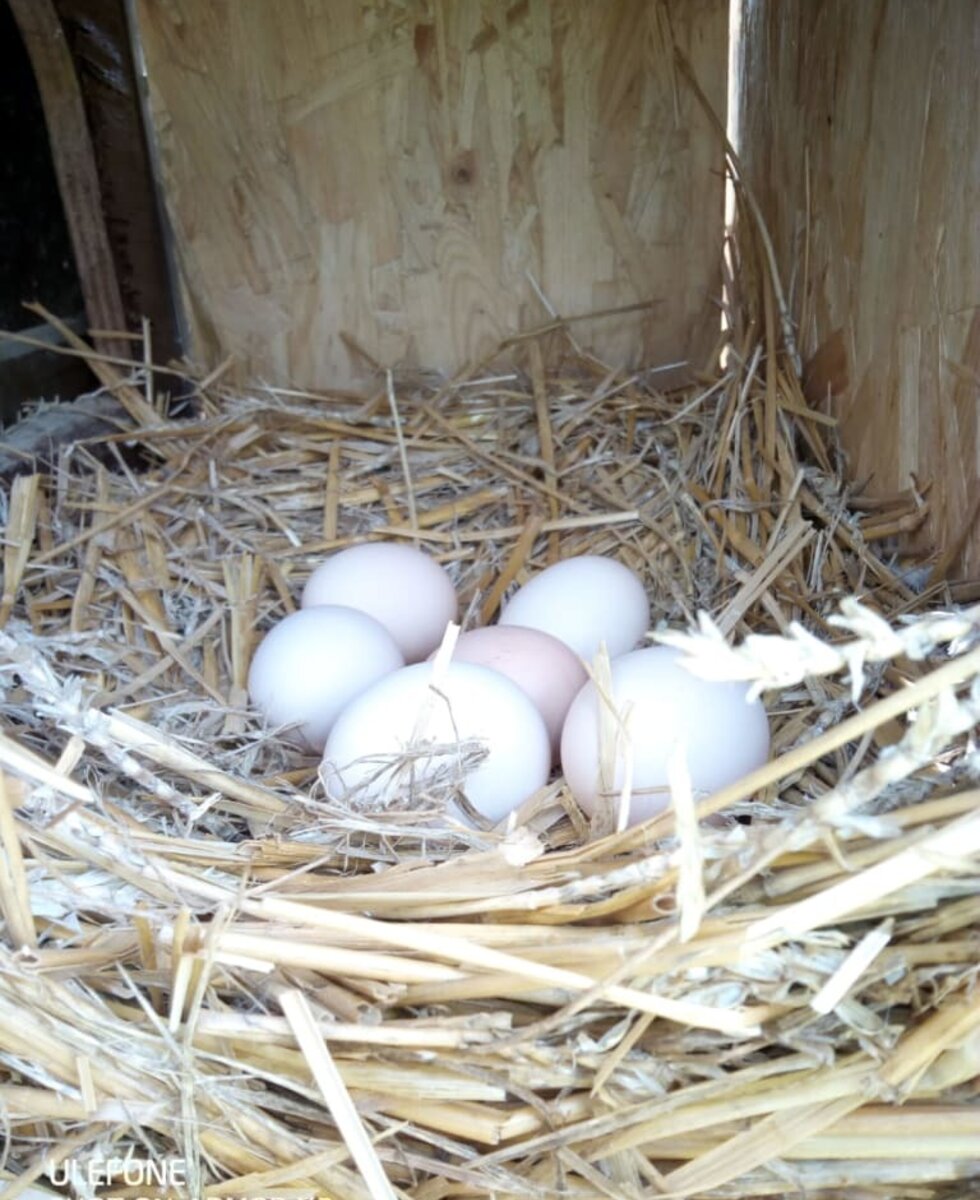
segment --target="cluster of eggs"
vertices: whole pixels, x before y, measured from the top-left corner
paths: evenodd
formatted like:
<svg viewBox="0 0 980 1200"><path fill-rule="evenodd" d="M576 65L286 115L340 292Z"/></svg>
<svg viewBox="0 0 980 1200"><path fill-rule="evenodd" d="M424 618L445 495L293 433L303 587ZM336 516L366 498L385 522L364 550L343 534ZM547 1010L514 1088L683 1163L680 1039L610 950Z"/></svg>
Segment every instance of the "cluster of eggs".
<svg viewBox="0 0 980 1200"><path fill-rule="evenodd" d="M400 543L364 543L335 554L316 569L306 583L300 609L279 622L259 644L250 666L249 697L270 724L285 727L308 748L323 755L321 775L329 794L384 804L398 788L422 794L448 780L465 799L456 812L468 820L467 806L491 823L501 820L544 785L558 762L573 796L586 813L627 796L626 824L636 824L666 807L672 758L680 746L694 790L710 792L761 764L769 753L766 713L741 684L706 682L690 674L668 647L636 648L650 624L649 602L640 578L617 560L591 555L568 558L531 577L503 607L497 623L448 638L458 614L458 597L448 573L424 552ZM599 687L586 670L603 647L611 662L609 675Z"/></svg>

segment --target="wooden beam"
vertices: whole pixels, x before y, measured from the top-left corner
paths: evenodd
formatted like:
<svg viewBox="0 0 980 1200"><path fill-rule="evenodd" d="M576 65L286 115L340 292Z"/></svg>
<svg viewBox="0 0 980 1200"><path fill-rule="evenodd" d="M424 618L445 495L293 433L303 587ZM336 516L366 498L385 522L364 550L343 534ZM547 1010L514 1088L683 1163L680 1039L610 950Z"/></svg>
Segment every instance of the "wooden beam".
<svg viewBox="0 0 980 1200"><path fill-rule="evenodd" d="M137 332L144 317L151 323L153 361L163 364L180 357L181 349L160 209L143 116L140 85L134 62L131 33L127 20L125 0L53 0L73 59L83 100L100 185L102 208L128 328ZM159 377L157 385L169 389L175 380Z"/></svg>
<svg viewBox="0 0 980 1200"><path fill-rule="evenodd" d="M51 0L10 0L11 8L23 38L36 77L50 140L52 154L90 327L105 330L123 330L126 326L122 300L102 210L100 186L80 88L63 30ZM100 351L116 356L129 356L131 348L128 342L102 337L96 342Z"/></svg>

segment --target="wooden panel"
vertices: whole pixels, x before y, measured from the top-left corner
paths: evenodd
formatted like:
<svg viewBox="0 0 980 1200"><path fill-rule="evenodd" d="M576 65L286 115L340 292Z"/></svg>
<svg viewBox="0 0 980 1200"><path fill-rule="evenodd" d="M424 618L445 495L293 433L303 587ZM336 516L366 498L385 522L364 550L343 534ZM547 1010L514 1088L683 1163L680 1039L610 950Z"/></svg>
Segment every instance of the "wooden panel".
<svg viewBox="0 0 980 1200"><path fill-rule="evenodd" d="M812 356L807 386L814 398L833 390L854 478L872 477L871 491L882 495L931 481L932 520L918 540L919 547L966 548L955 567L972 575L980 571L978 390L980 377L980 5L973 0L861 0L746 0L743 15L740 142L748 173L772 230L785 281L793 279L803 352ZM807 230L806 156L809 160L810 218Z"/></svg>
<svg viewBox="0 0 980 1200"><path fill-rule="evenodd" d="M233 351L253 374L296 385L327 386L355 380L367 367L340 335L349 335L382 365L451 371L491 349L504 336L548 319L528 275L564 316L657 298L653 312L604 319L575 328L583 344L617 363L655 363L701 353L719 324L716 308L722 206L721 149L682 81L675 80L668 28L722 115L726 97L727 5L723 0L683 0L667 9L661 0L523 0L510 6L488 0L208 0L138 0L137 10L167 196L198 355L209 362Z"/></svg>

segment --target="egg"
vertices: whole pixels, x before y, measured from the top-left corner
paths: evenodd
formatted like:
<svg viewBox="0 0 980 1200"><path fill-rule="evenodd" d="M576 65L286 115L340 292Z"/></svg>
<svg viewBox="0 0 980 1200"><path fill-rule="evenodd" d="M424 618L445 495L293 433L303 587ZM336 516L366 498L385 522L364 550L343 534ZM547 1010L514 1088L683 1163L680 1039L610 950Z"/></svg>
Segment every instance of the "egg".
<svg viewBox="0 0 980 1200"><path fill-rule="evenodd" d="M609 730L615 768L608 801L614 808L627 776L628 751L622 736L616 736L617 720L626 722L632 761L631 798L627 824L635 824L657 814L669 804L668 766L676 747L680 744L695 793L709 794L765 763L769 752L769 729L765 709L759 700L748 701L746 684L706 681L690 673L681 663L681 652L661 645L626 654L611 663L612 707L604 706L607 717L602 726ZM600 703L596 687L591 681L575 696L566 718L561 738L561 763L567 784L580 807L591 816L600 801Z"/></svg>
<svg viewBox="0 0 980 1200"><path fill-rule="evenodd" d="M346 708L332 728L324 752L321 774L328 795L338 799L353 793L359 805L402 806L411 792L421 804L424 797L455 782L474 809L496 824L547 781L552 759L547 729L535 705L515 683L493 670L468 663L450 662L436 679L432 663L409 665L373 685ZM467 746L474 738L487 751L476 765L465 762ZM395 760L407 765L399 773L392 769ZM453 814L467 819L461 808ZM411 757L403 754L412 745Z"/></svg>
<svg viewBox="0 0 980 1200"><path fill-rule="evenodd" d="M502 609L499 619L500 626L513 625L538 629L561 640L583 659L590 662L603 642L610 657L616 657L633 649L648 628L650 614L649 603L643 584L636 574L617 560L598 556L577 556L555 563L533 577L518 590Z"/></svg>
<svg viewBox="0 0 980 1200"><path fill-rule="evenodd" d="M296 725L295 736L310 749L321 752L333 721L355 696L380 678L404 666L404 659L393 638L376 619L351 607L324 605L298 610L277 623L259 644L251 661L248 678L248 696L270 725Z"/></svg>
<svg viewBox="0 0 980 1200"><path fill-rule="evenodd" d="M514 682L532 700L545 721L552 750L552 761L557 761L562 726L571 701L589 678L580 660L565 643L540 630L513 625L503 626L498 625L468 630L457 639L452 661L481 665L499 672Z"/></svg>
<svg viewBox="0 0 980 1200"><path fill-rule="evenodd" d="M306 583L301 600L302 608L327 604L348 606L369 614L383 625L394 639L407 663L420 661L439 645L448 623L455 619L458 607L457 593L448 573L428 555L413 547L398 543L372 542L353 546L333 555L314 570Z"/></svg>

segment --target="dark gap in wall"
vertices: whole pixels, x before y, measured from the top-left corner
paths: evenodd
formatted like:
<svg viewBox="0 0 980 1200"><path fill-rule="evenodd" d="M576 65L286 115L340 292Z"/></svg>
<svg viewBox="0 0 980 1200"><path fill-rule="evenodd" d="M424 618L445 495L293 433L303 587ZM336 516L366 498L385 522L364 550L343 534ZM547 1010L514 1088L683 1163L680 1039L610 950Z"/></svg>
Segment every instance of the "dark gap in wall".
<svg viewBox="0 0 980 1200"><path fill-rule="evenodd" d="M28 57L7 0L0 0L0 127L4 139L0 165L0 327L17 330L37 324L37 318L20 307L23 300L39 299L55 313L70 315L82 311L83 302L56 178L41 103Z"/></svg>
<svg viewBox="0 0 980 1200"><path fill-rule="evenodd" d="M4 149L0 157L0 329L25 332L38 324L37 317L23 308L23 300L39 300L51 310L82 325L83 300L55 172L42 107L30 62L8 2L0 0L0 135ZM63 355L32 351L14 342L0 341L0 421L8 423L16 418L23 403L35 399L73 398L92 384L87 367Z"/></svg>

